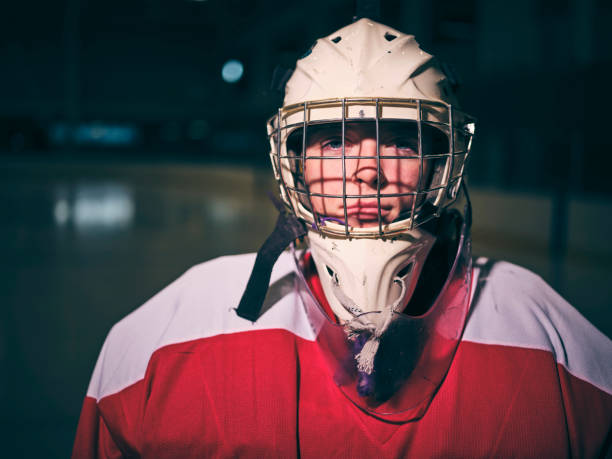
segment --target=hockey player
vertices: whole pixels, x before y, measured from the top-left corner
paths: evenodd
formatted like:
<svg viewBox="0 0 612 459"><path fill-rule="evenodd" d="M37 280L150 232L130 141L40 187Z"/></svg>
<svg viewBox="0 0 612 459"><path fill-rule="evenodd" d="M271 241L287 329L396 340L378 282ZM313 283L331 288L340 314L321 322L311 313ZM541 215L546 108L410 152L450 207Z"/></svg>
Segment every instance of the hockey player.
<svg viewBox="0 0 612 459"><path fill-rule="evenodd" d="M84 403L73 452L73 457L483 457L598 457L609 453L612 436L612 343L538 277L510 263L470 258L470 204L462 177L474 130L474 120L459 110L450 85L435 58L420 49L413 37L364 18L318 41L298 65L287 83L284 104L268 124L272 165L280 186L281 212L277 226L256 257L251 255L218 258L195 267L112 328L102 349Z"/></svg>

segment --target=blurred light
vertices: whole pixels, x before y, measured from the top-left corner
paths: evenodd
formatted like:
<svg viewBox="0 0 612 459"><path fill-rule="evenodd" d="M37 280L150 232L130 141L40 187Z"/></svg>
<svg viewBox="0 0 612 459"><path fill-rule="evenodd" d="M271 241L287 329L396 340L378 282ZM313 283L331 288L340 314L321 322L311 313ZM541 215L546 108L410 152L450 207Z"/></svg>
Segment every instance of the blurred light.
<svg viewBox="0 0 612 459"><path fill-rule="evenodd" d="M136 129L130 126L120 125L110 125L99 123L78 125L74 133L74 139L77 144L91 144L114 145L129 145L134 143L137 136Z"/></svg>
<svg viewBox="0 0 612 459"><path fill-rule="evenodd" d="M241 78L244 70L243 65L239 60L231 59L224 64L222 70L222 76L223 80L229 83L234 83L238 82Z"/></svg>
<svg viewBox="0 0 612 459"><path fill-rule="evenodd" d="M117 146L124 146L133 145L138 140L139 132L135 126L127 125L99 123L101 122L78 124L73 128L65 123L61 122L50 125L48 133L50 141L58 146L67 142L74 142L75 144L92 145Z"/></svg>
<svg viewBox="0 0 612 459"><path fill-rule="evenodd" d="M113 184L103 184L101 185L81 185L77 190L72 212L75 224L78 229L86 230L96 228L118 228L127 226L131 223L134 213L134 206L132 196L128 189L122 186Z"/></svg>
<svg viewBox="0 0 612 459"><path fill-rule="evenodd" d="M54 216L57 226L64 226L68 221L70 217L70 207L66 199L60 199L55 203L54 210Z"/></svg>
<svg viewBox="0 0 612 459"><path fill-rule="evenodd" d="M210 220L216 224L225 225L234 222L239 217L240 213L239 203L234 200L218 197L213 197L205 204L205 213L209 216Z"/></svg>

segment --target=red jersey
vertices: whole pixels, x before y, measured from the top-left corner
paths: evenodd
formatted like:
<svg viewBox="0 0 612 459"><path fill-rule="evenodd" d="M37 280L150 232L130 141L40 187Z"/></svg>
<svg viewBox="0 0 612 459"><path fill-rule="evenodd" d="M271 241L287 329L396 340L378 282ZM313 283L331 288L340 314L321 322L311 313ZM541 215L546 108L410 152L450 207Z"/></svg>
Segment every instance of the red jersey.
<svg viewBox="0 0 612 459"><path fill-rule="evenodd" d="M293 284L295 264L290 254L283 254L275 266L263 314L255 324L237 316L235 312L256 255L224 257L198 265L113 327L104 344L84 402L72 457L111 457L136 456L157 458L220 457L596 457L609 453L612 436L612 342L588 322L541 279L525 269L507 263L476 260L470 312L464 334L447 375L422 418L407 423L389 422L364 412L347 399L333 381L324 361Z"/></svg>

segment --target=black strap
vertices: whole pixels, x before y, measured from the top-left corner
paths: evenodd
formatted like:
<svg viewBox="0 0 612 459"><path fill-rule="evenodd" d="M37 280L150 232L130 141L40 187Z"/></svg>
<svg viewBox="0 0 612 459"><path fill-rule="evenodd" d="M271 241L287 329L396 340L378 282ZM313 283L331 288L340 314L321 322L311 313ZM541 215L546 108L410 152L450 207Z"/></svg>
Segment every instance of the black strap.
<svg viewBox="0 0 612 459"><path fill-rule="evenodd" d="M258 319L268 288L273 267L280 255L288 246L292 242L306 235L306 228L296 217L275 200L273 200L280 212L274 230L268 237L259 250L248 282L236 312L239 316L254 322Z"/></svg>

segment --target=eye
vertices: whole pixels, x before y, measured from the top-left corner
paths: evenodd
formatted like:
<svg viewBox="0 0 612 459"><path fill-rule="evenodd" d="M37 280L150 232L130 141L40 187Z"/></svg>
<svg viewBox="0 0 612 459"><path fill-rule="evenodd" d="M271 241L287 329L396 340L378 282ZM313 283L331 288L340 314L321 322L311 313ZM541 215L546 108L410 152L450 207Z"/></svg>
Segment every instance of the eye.
<svg viewBox="0 0 612 459"><path fill-rule="evenodd" d="M398 154L402 155L411 156L418 156L418 144L415 139L407 138L398 138L388 142L388 146L396 149Z"/></svg>
<svg viewBox="0 0 612 459"><path fill-rule="evenodd" d="M321 146L324 152L325 151L332 151L336 152L342 150L342 138L340 137L334 137L323 140L321 143Z"/></svg>

